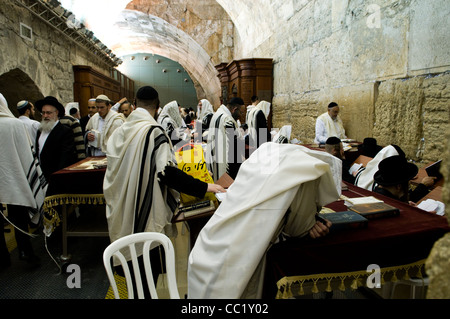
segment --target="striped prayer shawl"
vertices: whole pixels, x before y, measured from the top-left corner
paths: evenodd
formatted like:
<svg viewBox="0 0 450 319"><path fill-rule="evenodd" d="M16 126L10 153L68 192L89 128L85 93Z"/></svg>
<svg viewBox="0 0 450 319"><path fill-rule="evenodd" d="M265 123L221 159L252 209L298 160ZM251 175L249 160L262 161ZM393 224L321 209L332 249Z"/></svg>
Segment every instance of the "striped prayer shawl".
<svg viewBox="0 0 450 319"><path fill-rule="evenodd" d="M175 162L170 141L163 129L151 116L148 112L139 107L131 113L126 122L113 133L108 142L107 149L108 166L105 175L103 189L106 202L106 214L111 242L133 233L149 231L163 233L170 237L176 235L176 228L171 222L175 210L178 205L179 194L158 182L157 174L163 171L165 166Z"/></svg>
<svg viewBox="0 0 450 319"><path fill-rule="evenodd" d="M0 134L2 138L0 140L0 161L2 165L0 172L0 202L6 204L28 207L30 212L33 216L33 221L37 222L41 215L47 187L47 182L43 174L30 137L24 123L17 119L0 116Z"/></svg>

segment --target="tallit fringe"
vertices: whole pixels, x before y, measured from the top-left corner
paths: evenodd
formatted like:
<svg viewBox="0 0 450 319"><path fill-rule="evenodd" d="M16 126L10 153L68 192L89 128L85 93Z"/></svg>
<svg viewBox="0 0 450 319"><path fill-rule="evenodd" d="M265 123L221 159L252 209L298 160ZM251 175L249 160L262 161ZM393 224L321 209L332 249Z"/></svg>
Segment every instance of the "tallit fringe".
<svg viewBox="0 0 450 319"><path fill-rule="evenodd" d="M44 201L43 208L44 215L43 219L44 227L44 232L46 236L50 236L54 229L60 225L61 219L59 214L55 207L63 205L99 205L106 204L103 194L65 194L61 195L57 195L46 197Z"/></svg>
<svg viewBox="0 0 450 319"><path fill-rule="evenodd" d="M296 276L284 277L277 282L278 292L277 290L276 299L288 299L293 297L292 289L294 285L299 286L296 290L299 296L305 295L305 283L312 283L311 293L318 293L322 291L329 292L333 291L332 282L334 280L339 282L337 289L344 291L348 288L355 290L366 285L367 279L372 273L365 271L355 271L355 272L320 274L301 276ZM400 278L403 280L409 280L411 275L417 278L423 278L423 272L426 259L411 264L382 268L380 269L381 285L385 285L385 278L388 277L390 282L396 282ZM326 281L325 287L318 285L318 281Z"/></svg>

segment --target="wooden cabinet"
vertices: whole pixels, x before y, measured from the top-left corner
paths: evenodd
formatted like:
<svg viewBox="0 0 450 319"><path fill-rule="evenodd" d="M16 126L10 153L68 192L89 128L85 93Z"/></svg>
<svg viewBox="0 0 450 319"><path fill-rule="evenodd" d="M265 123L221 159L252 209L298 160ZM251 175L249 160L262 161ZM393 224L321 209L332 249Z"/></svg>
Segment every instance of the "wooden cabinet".
<svg viewBox="0 0 450 319"><path fill-rule="evenodd" d="M221 101L224 103L234 97L241 97L244 101L245 105L250 105L252 96L257 95L260 100L264 100L272 103L273 91L273 59L255 58L248 59L236 60L229 63L223 63L216 66L221 85ZM241 119L241 123L245 123L245 116ZM268 121L270 128L271 118L271 114Z"/></svg>
<svg viewBox="0 0 450 319"><path fill-rule="evenodd" d="M75 65L77 66L73 66L74 74L74 101L79 103L81 116L85 116L88 112L87 107L88 99L96 97L101 94L107 95L111 101L116 102L125 97L131 101L134 99L134 82L123 75L119 71L115 70L111 72L111 75L115 75L117 79L113 77L109 77L97 71L89 66Z"/></svg>

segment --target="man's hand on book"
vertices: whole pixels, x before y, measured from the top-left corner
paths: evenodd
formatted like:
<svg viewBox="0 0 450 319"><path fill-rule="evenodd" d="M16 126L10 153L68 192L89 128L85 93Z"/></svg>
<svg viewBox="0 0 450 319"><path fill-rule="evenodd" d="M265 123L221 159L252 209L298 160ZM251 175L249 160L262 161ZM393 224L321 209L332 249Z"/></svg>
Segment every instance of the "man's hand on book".
<svg viewBox="0 0 450 319"><path fill-rule="evenodd" d="M325 236L329 233L329 228L330 228L332 223L330 221L326 220L326 225L324 224L320 221L316 221L315 225L310 229L309 233L310 237L314 239L319 238Z"/></svg>
<svg viewBox="0 0 450 319"><path fill-rule="evenodd" d="M225 187L224 189L221 185L209 183L208 186L207 192L219 193L226 192Z"/></svg>

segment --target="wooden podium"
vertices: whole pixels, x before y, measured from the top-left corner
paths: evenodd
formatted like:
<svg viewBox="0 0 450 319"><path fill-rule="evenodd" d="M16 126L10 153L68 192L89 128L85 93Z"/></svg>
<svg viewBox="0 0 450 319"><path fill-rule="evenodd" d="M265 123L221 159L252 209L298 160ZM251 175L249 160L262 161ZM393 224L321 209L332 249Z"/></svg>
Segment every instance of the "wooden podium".
<svg viewBox="0 0 450 319"><path fill-rule="evenodd" d="M239 97L243 99L246 106L251 104L251 97L257 95L261 101L263 100L272 103L273 91L273 59L257 58L252 58L250 59L235 60L229 63L223 63L216 66L218 72L222 90L221 93L221 99L224 103L234 97ZM245 123L245 114L240 118L241 123ZM268 120L269 130L271 127L271 113Z"/></svg>
<svg viewBox="0 0 450 319"><path fill-rule="evenodd" d="M134 82L117 71L112 72L111 77L105 75L101 73L89 66L77 65L73 66L74 76L74 101L79 103L81 117L88 114L87 103L90 98L94 98L101 94L105 94L110 99L114 102L116 102L125 97L131 101L134 97Z"/></svg>

